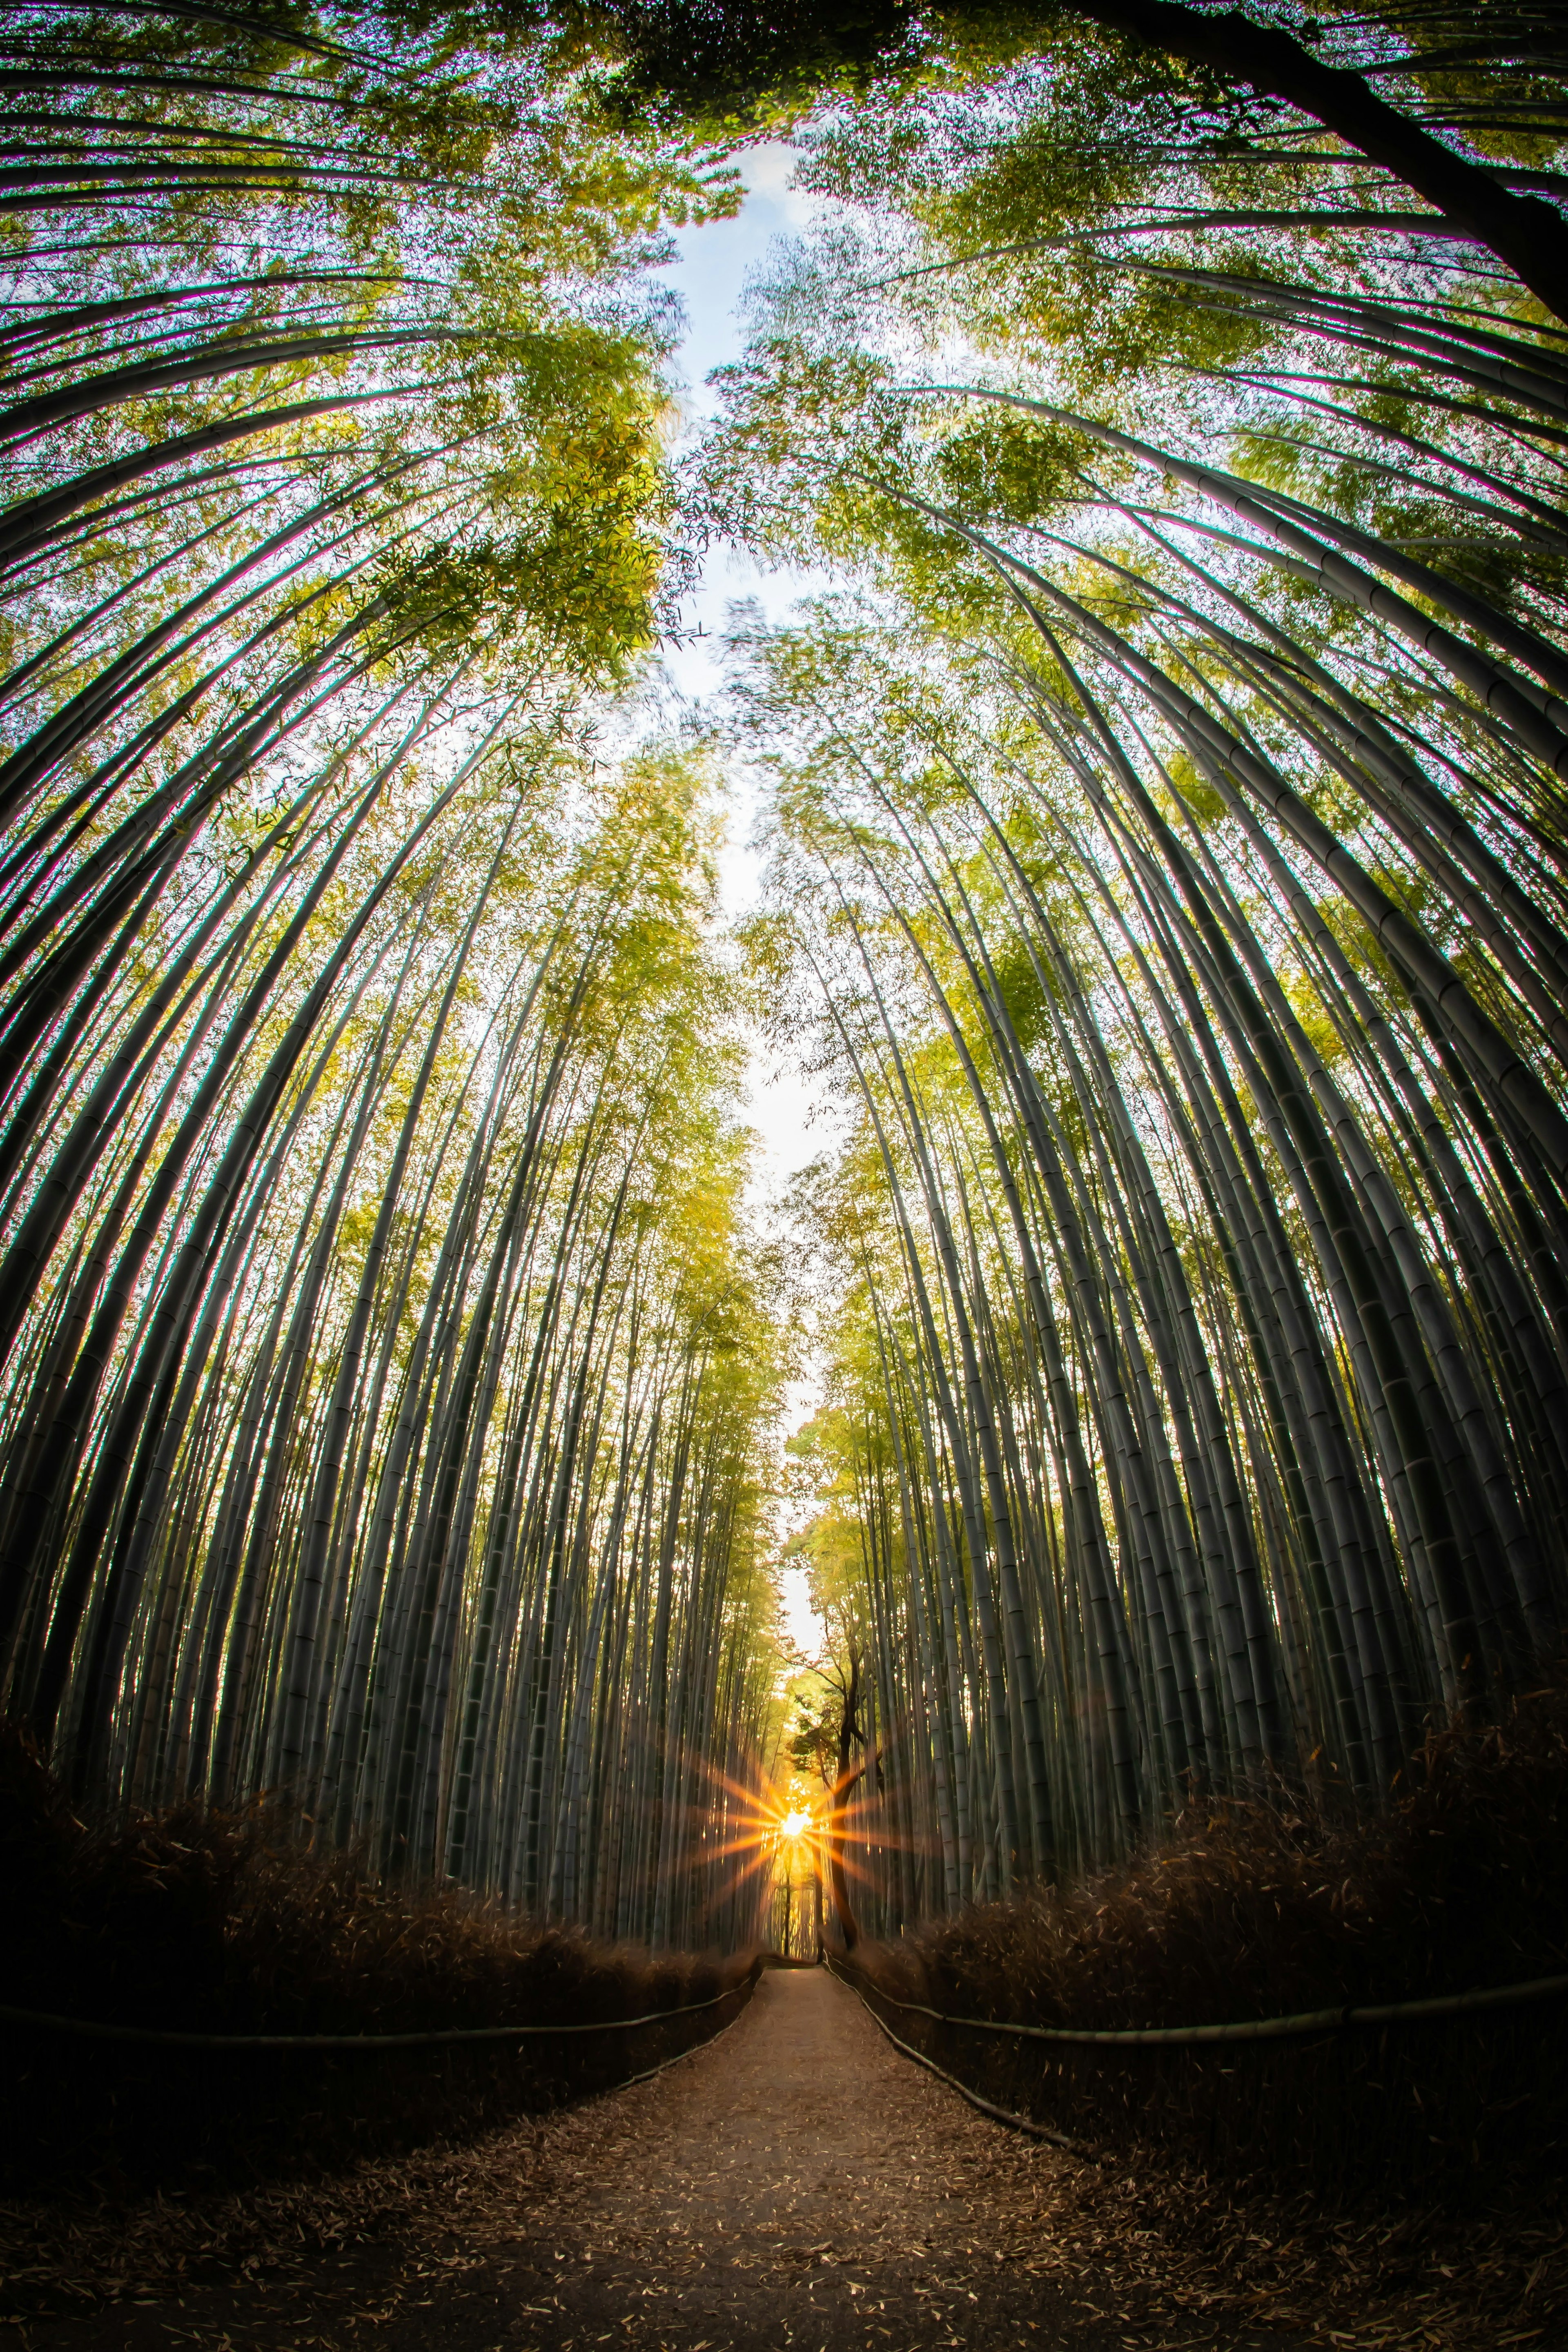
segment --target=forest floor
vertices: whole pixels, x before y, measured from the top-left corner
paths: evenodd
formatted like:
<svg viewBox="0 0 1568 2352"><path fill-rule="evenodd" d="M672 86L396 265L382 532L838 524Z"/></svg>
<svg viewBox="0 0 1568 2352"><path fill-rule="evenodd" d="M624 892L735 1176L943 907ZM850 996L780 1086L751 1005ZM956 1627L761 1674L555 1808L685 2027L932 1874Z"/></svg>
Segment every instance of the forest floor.
<svg viewBox="0 0 1568 2352"><path fill-rule="evenodd" d="M139 2208L5 2214L13 2343L39 2352L581 2352L606 2345L640 2352L927 2352L927 2347L1063 2347L1063 2352L1293 2352L1293 2347L1540 2347L1568 2343L1552 2323L1566 2242L1560 2210L1502 2241L1496 2222L1473 2223L1444 2252L1428 2232L1394 2259L1386 2226L1330 2224L1301 2206L1244 2205L1114 2162L1093 2167L994 2125L889 2047L854 1995L823 1970L768 1973L733 2028L655 2078L544 2119L513 2124L471 2143L266 2192L161 2198Z"/></svg>

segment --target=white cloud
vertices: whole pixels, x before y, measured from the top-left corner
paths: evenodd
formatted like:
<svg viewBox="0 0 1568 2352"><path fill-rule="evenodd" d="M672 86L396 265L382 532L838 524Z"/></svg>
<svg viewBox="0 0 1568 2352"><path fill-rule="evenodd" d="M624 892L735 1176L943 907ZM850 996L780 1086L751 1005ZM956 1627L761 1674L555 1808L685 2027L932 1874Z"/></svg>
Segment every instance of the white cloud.
<svg viewBox="0 0 1568 2352"><path fill-rule="evenodd" d="M774 141L748 151L740 158L741 176L749 193L777 207L790 227L805 227L816 216L821 200L793 184L793 175L798 159L797 151L787 142Z"/></svg>

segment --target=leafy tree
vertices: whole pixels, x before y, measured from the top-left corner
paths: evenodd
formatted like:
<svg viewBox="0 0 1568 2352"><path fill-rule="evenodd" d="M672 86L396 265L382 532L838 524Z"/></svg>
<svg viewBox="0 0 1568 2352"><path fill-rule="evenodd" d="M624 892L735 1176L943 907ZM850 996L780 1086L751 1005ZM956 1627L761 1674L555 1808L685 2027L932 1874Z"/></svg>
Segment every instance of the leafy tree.
<svg viewBox="0 0 1568 2352"><path fill-rule="evenodd" d="M1489 247L1560 318L1568 303L1568 235L1550 204L1501 184L1485 164L1462 155L1422 124L1414 109L1389 103L1363 65L1382 77L1382 61L1357 42L1363 18L1352 18L1344 62L1317 53L1324 25L1312 19L1308 39L1237 10L1206 11L1173 0L1073 0L1002 9L950 4L927 11L899 4L843 12L809 5L765 9L732 0L638 0L620 12L629 52L625 85L630 98L708 126L751 128L788 121L828 96L859 93L883 80L915 89L957 77L973 83L1027 56L1081 117L1090 114L1097 82L1146 112L1148 132L1173 110L1225 117L1237 84L1249 100L1240 117L1248 132L1279 106L1317 123L1428 203L1442 231ZM1419 86L1419 49L1396 63ZM1439 64L1455 63L1451 46L1438 46Z"/></svg>

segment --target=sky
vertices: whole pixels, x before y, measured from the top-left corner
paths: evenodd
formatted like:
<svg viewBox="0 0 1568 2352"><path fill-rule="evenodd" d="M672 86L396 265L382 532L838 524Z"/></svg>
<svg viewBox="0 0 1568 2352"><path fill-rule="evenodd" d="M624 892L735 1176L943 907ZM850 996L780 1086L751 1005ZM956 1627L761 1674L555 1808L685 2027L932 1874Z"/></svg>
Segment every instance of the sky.
<svg viewBox="0 0 1568 2352"><path fill-rule="evenodd" d="M739 163L748 194L739 215L678 233L679 263L658 274L679 294L689 323L674 362L685 386L689 436L694 438L718 405L705 380L711 371L738 357L744 347L741 304L747 277L765 261L771 243L809 225L814 200L789 186L795 154L786 144L773 142L743 154ZM815 583L803 574L765 572L739 550L721 546L710 551L684 616L692 636L665 649L664 668L672 689L685 703L699 704L722 684L721 640L729 605L743 597L756 603L769 620L786 617L795 595ZM777 1200L793 1174L825 1148L827 1139L813 1091L795 1072L767 1055L759 1043L748 1069L746 1114L763 1144L752 1191L764 1202ZM731 777L734 798L728 843L720 863L723 915L736 920L757 903L761 862L749 842L755 818L755 795L742 769Z"/></svg>
<svg viewBox="0 0 1568 2352"><path fill-rule="evenodd" d="M772 241L803 229L812 217L812 199L789 186L794 152L776 142L740 158L748 196L738 216L678 233L679 261L658 274L680 295L688 327L674 361L684 385L689 433L695 435L718 404L704 380L711 371L738 357L744 344L740 308L747 277L765 261ZM765 573L737 550L721 547L710 551L685 616L692 636L664 650L664 667L669 688L685 704L699 705L722 685L721 637L729 604L742 598L753 600L770 620L786 618L795 597L814 583L804 575ZM752 1193L754 1206L765 1216L798 1170L829 1146L833 1130L810 1081L770 1054L759 1037L747 1058L745 1116L761 1139ZM756 813L755 791L742 767L732 771L730 834L720 862L721 911L728 921L739 919L758 902L762 864L750 841ZM809 1607L804 1568L785 1566L781 1578L786 1630L798 1647L815 1655L824 1630ZM821 1390L814 1377L792 1384L785 1414L786 1430L796 1428L816 1410Z"/></svg>

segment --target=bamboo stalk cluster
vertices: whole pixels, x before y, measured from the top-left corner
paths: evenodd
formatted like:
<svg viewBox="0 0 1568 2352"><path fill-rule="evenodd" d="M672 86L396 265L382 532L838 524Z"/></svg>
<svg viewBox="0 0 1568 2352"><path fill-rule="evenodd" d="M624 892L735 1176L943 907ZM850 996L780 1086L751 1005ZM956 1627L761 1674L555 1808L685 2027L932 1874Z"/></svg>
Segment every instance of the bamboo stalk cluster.
<svg viewBox="0 0 1568 2352"><path fill-rule="evenodd" d="M602 741L605 703L651 641L668 522L659 334L632 296L660 219L701 199L687 163L635 151L563 202L586 147L545 74L511 55L474 89L344 45L225 17L195 37L110 11L18 19L6 99L24 139L3 258L5 647L0 773L0 1317L8 1373L0 1423L0 1633L6 1697L85 1793L139 1804L284 1789L318 1835L655 1947L746 1943L766 1893L735 1852L772 1714L776 1656L760 1463L781 1371L769 1260L745 1260L742 1144L730 1120L734 989L711 948L710 826L700 762ZM92 89L110 83L125 116L101 144Z"/></svg>
<svg viewBox="0 0 1568 2352"><path fill-rule="evenodd" d="M851 571L794 628L742 630L736 728L775 776L775 911L763 948L818 992L814 1052L854 1113L854 1137L813 1200L835 1329L834 1403L809 1441L825 1507L805 1543L843 1648L861 1662L865 1776L844 1809L862 1925L878 1930L1124 1855L1197 1789L1258 1787L1270 1770L1327 1772L1371 1803L1390 1787L1428 1714L1526 1682L1568 1621L1563 1482L1568 1395L1568 1024L1562 451L1568 384L1560 331L1458 262L1414 278L1406 254L1222 236L1123 234L1110 258L1003 246L945 194L913 201L901 247L832 221L780 272L708 458L713 508L766 548ZM1137 325L1141 369L1120 381L1094 349L1094 293L1111 349Z"/></svg>

